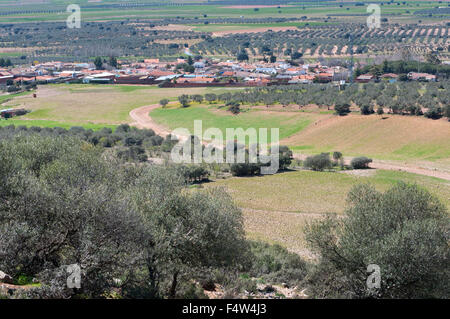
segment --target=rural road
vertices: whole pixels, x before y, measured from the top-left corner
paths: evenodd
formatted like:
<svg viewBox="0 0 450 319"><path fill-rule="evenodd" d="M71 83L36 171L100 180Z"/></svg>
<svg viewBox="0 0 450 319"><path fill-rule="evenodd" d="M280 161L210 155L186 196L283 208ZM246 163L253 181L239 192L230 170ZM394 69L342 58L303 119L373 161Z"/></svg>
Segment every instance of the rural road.
<svg viewBox="0 0 450 319"><path fill-rule="evenodd" d="M372 163L369 164L369 167L375 169L389 170L396 171L400 171L422 175L439 178L450 181L450 173L440 170L436 169L426 168L416 166L409 164L400 164L392 162L374 159ZM310 155L300 154L294 154L294 158L302 160L306 159ZM345 158L345 164L349 165L352 158Z"/></svg>
<svg viewBox="0 0 450 319"><path fill-rule="evenodd" d="M149 114L152 110L161 107L159 103L151 105L140 107L132 110L129 114L130 116L135 122L131 123L131 125L137 127L141 129L151 129L158 135L165 137L170 134L170 130L169 130L158 124L153 121Z"/></svg>
<svg viewBox="0 0 450 319"><path fill-rule="evenodd" d="M370 164L370 168L397 171L401 171L438 178L450 181L450 173L441 170L421 167L405 164L401 164L387 161L375 160ZM154 109L161 107L159 103L141 107L132 110L129 114L134 122L130 125L143 129L151 129L158 135L165 137L170 134L170 130L163 126L153 121L149 114ZM294 157L298 159L304 160L308 155L300 154L294 154ZM346 163L350 164L350 159L346 159ZM169 104L173 104L177 102L172 102Z"/></svg>

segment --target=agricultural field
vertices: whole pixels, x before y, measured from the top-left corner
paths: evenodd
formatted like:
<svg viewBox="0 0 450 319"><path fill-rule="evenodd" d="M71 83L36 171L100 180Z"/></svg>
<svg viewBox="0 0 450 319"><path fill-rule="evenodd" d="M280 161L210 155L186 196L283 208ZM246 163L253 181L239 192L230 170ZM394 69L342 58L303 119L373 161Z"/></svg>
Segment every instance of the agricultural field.
<svg viewBox="0 0 450 319"><path fill-rule="evenodd" d="M450 156L450 1L373 1L380 9L380 27L369 24L370 3L356 0L171 0L80 0L80 26L73 28L69 22L71 0L0 0L0 299L198 299L217 298L232 299L335 298L374 299L449 298ZM243 161L228 161L241 157L204 139L195 148L196 121L201 121L203 133L210 128L221 130L223 140L243 157ZM370 288L368 264L383 270L377 287ZM254 131L259 136L256 162L248 138ZM67 273L77 266L78 286L72 287ZM220 158L212 163L208 157L197 158L200 149ZM279 129L279 148L273 146L271 129ZM267 140L261 140L260 129L267 129ZM272 156L263 156L268 145ZM181 128L190 133L172 132Z"/></svg>
<svg viewBox="0 0 450 319"><path fill-rule="evenodd" d="M277 243L307 258L312 258L306 247L302 233L303 227L309 222L329 214L342 214L347 205L346 200L346 195L353 186L359 183L369 183L380 191L384 191L399 181L414 183L426 188L437 197L450 209L450 183L446 180L402 172L380 170L328 172L314 172L301 170L299 171L290 171L270 176L264 176L252 178L243 178L235 177L228 179L220 179L206 185L206 187L222 187L230 192L238 206L243 209L247 236L252 239L264 240L270 243Z"/></svg>
<svg viewBox="0 0 450 319"><path fill-rule="evenodd" d="M150 115L157 123L162 124L172 129L180 127L188 128L193 133L194 120L201 119L203 124L203 130L212 127L218 128L222 131L225 139L225 133L227 128L241 128L245 130L249 128L268 128L268 137L270 140L270 128L279 128L280 138L286 138L294 134L299 132L309 125L316 117L314 114L289 113L277 112L270 112L262 110L249 109L243 112L238 116L233 115L223 109L219 109L217 106L193 105L188 108L182 108L175 106L168 108L159 108L152 111Z"/></svg>
<svg viewBox="0 0 450 319"><path fill-rule="evenodd" d="M293 106L284 107L280 106L243 106L240 115L233 115L218 103L206 104L193 103L184 109L175 101L186 90L143 86L129 86L62 84L39 86L36 99L29 94L18 94L12 97L2 97L4 107L12 106L29 108L32 112L19 119L1 120L0 125L55 126L67 128L78 126L96 130L105 127L115 128L119 124L132 122L128 112L139 107L158 103L164 97L173 102L164 108L158 107L149 114L156 123L170 129L184 127L193 131L194 120L202 119L204 130L209 127L219 127L224 133L226 128L280 128L281 144L287 145L297 154L316 154L320 152L342 151L345 156L367 156L387 162L408 163L448 170L450 154L450 128L447 119L431 120L421 117L394 115L363 115L353 112L342 118L325 109L311 106L300 109ZM345 195L356 183L370 183L382 192L398 181L414 183L427 188L450 208L450 183L446 180L403 172L379 169L362 172L347 171L334 172L288 171L274 175L248 178L238 177L215 180L204 187L224 187L231 195L237 206L243 209L247 238L279 244L308 259L313 257L305 245L302 229L308 222L332 213L342 214L346 206ZM190 89L190 94L223 93L237 92L241 89L209 88Z"/></svg>
<svg viewBox="0 0 450 319"><path fill-rule="evenodd" d="M99 3L87 1L78 1L85 21L113 20L131 18L139 19L152 18L172 18L197 19L201 21L209 21L205 18L261 18L274 17L287 18L307 15L313 17L338 17L344 19L350 17L357 19L366 14L365 6L358 6L358 2L334 3L330 1L308 1L293 3L287 1L287 5L218 5L213 3L216 1L174 1L178 5L161 5L161 1L147 1L136 4L130 3L124 6L117 1L104 1ZM59 1L54 3L47 1L38 5L30 1L24 8L12 8L0 5L0 22L6 23L13 22L25 22L64 21L68 15L65 7L72 2L66 1ZM383 13L392 17L397 21L408 19L415 15L419 15L428 20L436 20L440 15L449 13L441 13L437 8L437 1L406 1L402 3L382 3ZM428 10L432 10L432 16L429 16Z"/></svg>
<svg viewBox="0 0 450 319"><path fill-rule="evenodd" d="M449 165L450 151L448 116L432 116L433 109L440 112L447 107L448 95L448 82L437 83L406 83L391 84L387 83L357 84L340 91L334 86L327 85L273 86L265 88L255 88L217 96L213 96L214 102L201 107L183 108L174 105L169 109L154 109L151 114L155 121L172 129L176 127L191 127L194 118L215 119L204 126L221 127L221 123L234 127L240 124L245 127L240 121L250 122L265 114L271 118L267 123L252 123L257 127L279 125L281 132L281 143L287 145L297 152L307 154L340 150L348 156L370 156L377 159L401 161L428 161L440 166ZM233 102L240 103L241 113L233 116L225 105ZM336 106L347 104L348 110L339 116L335 115ZM280 116L291 118L291 122L276 122ZM308 119L299 131L292 122L299 125Z"/></svg>
<svg viewBox="0 0 450 319"><path fill-rule="evenodd" d="M183 89L162 89L157 87L124 85L105 85L58 84L52 85L40 86L36 92L38 98L34 98L30 95L20 95L2 104L2 108L14 107L27 109L32 112L19 119L0 120L0 125L8 125L13 124L22 125L27 124L30 119L29 124L47 124L51 126L61 125L65 127L72 125L88 127L99 127L106 125L115 125L132 122L128 112L134 109L143 106L158 103L161 99L166 98L175 100L177 96L183 93ZM209 92L222 93L223 89L194 88L191 92L201 94Z"/></svg>
<svg viewBox="0 0 450 319"><path fill-rule="evenodd" d="M225 134L226 128L268 128L270 138L270 128L279 127L281 143L290 147L298 154L313 154L338 150L346 156L369 156L375 159L419 163L431 163L441 168L449 165L450 151L450 127L446 118L435 120L419 117L388 114L381 116L376 114L368 115L361 115L355 111L344 117L334 115L332 110L315 106L300 109L292 105L287 107L243 105L240 115L233 115L223 107L223 103L209 104L193 104L187 108L183 108L176 102L164 108L159 107L151 111L150 116L158 124L171 130L181 127L187 128L193 132L194 120L202 119L204 131L210 127L218 127ZM78 126L97 128L103 125L115 125L133 122L129 114L131 110L147 105L158 104L161 99L167 98L171 101L177 101L177 97L186 91L181 88L160 88L156 86L59 84L39 86L36 99L29 93L1 96L2 108L16 107L28 109L32 112L20 118L0 121L1 126L13 124L31 126L36 125L61 126L65 127ZM219 88L190 88L189 94L226 93L243 91L241 89Z"/></svg>
<svg viewBox="0 0 450 319"><path fill-rule="evenodd" d="M413 56L423 56L430 49L437 50L444 58L447 53L446 47L449 43L449 29L442 23L434 25L383 25L381 29L369 30L364 23L347 23L343 25L331 23L296 21L298 22L275 21L247 23L225 22L219 20L214 24L202 25L190 24L196 20L188 20L179 28L174 28L174 21L167 21L167 28L153 21L91 22L79 29L67 29L64 23L25 23L18 25L6 24L0 25L2 43L0 47L0 51L5 58L9 57L16 64L57 60L62 61L88 61L97 56L115 56L138 61L140 57L151 56L171 60L184 55L184 48L189 47L191 53L206 56L221 56L225 57L236 56L241 49L245 49L252 60L263 56L264 48L268 48L279 58L287 57L296 52L302 54L305 58L310 57L317 58L321 57L350 58L350 47L353 42L352 51L357 58L374 58L378 56L400 56L405 48L409 48Z"/></svg>
<svg viewBox="0 0 450 319"><path fill-rule="evenodd" d="M185 45L189 46L193 54L216 57L236 56L240 48L246 48L251 59L260 58L262 48L267 45L279 57L286 57L296 52L312 58L324 57L345 58L350 56L350 46L353 42L353 52L357 58L368 58L372 56L388 56L398 54L401 48L413 46L415 55L424 55L428 49L439 50L442 56L448 56L449 29L445 23L449 8L436 8L436 2L407 2L401 3L380 3L383 18L381 29L369 30L366 25L367 14L365 6L349 3L342 6L327 2L320 3L271 7L249 7L217 6L213 4L197 5L185 3L182 10L177 6L156 6L149 3L138 10L131 4L123 8L113 3L87 3L85 10L82 3L82 27L78 29L67 29L65 23L68 13L58 7L51 9L40 8L34 13L22 14L0 5L0 55L11 58L14 64L58 60L63 61L88 60L98 56L116 56L130 59L151 56L172 60L184 53ZM353 34L353 40L349 41L349 34Z"/></svg>
<svg viewBox="0 0 450 319"><path fill-rule="evenodd" d="M434 161L449 165L450 151L450 127L447 119L432 121L422 118L406 117L398 115L388 115L381 117L377 115L366 116L358 114L350 114L349 116L338 118L334 116L324 117L309 128L282 141L284 143L292 146L294 150L307 153L317 153L338 150L349 156L359 156L364 155L380 159L403 161L414 160Z"/></svg>

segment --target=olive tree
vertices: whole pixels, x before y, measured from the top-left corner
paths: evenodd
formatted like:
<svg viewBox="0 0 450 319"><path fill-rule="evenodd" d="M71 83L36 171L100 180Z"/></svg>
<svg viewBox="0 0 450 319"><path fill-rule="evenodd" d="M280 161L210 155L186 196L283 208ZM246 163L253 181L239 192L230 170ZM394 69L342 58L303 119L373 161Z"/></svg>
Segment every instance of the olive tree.
<svg viewBox="0 0 450 319"><path fill-rule="evenodd" d="M310 247L319 255L319 261L308 280L310 293L316 297L361 298L449 298L450 271L448 267L450 254L449 245L449 232L450 222L447 210L443 204L426 190L414 185L399 183L384 193L377 192L371 185L357 185L348 194L348 206L343 218L329 217L321 221L310 223L306 228L306 237ZM368 278L367 266L374 263L380 267L380 288L368 288L366 282Z"/></svg>

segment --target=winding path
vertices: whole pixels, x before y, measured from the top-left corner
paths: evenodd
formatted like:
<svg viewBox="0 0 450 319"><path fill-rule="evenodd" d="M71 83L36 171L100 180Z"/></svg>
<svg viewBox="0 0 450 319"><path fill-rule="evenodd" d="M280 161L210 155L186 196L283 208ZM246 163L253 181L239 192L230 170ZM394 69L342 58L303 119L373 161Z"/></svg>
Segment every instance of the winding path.
<svg viewBox="0 0 450 319"><path fill-rule="evenodd" d="M141 129L151 129L158 135L165 137L170 134L170 130L161 125L160 125L153 121L149 114L153 110L162 106L159 104L150 105L141 107L132 110L129 114L134 122L130 124Z"/></svg>
<svg viewBox="0 0 450 319"><path fill-rule="evenodd" d="M379 160L375 160L370 164L370 168L397 171L401 171L438 178L450 181L450 172L443 171L436 168L428 168L411 165ZM158 135L165 137L171 133L171 132L168 128L157 123L150 117L149 113L153 110L160 107L160 104L153 104L151 105L145 106L134 109L129 114L133 121L132 125L142 129L151 129ZM294 154L294 157L300 159L305 159L308 155L300 154ZM346 159L346 163L350 163L350 159ZM173 104L177 102L172 102L168 104Z"/></svg>

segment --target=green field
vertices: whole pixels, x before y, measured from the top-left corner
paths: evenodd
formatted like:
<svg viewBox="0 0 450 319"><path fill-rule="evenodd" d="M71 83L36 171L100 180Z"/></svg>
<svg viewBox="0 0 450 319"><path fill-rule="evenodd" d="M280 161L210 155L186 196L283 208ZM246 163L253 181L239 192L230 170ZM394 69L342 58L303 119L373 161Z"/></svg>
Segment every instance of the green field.
<svg viewBox="0 0 450 319"><path fill-rule="evenodd" d="M333 115L333 111L328 111L317 108L307 109L302 112L295 108L275 108L247 107L246 111L234 116L223 108L219 110L216 104L205 106L194 105L187 108L175 107L155 109L151 112L151 116L155 121L172 129L180 127L187 128L192 132L194 120L203 119L203 129L210 127L219 127L224 133L226 128L243 128L256 127L279 128L281 144L290 146L296 153L315 154L322 152L340 151L346 156L368 156L378 159L397 161L422 161L431 162L448 168L450 164L450 125L446 119L435 121L421 117L414 117L395 115L388 115L383 118L376 115L365 116L357 113L353 113L345 117L340 117Z"/></svg>
<svg viewBox="0 0 450 319"><path fill-rule="evenodd" d="M95 3L84 1L77 1L82 10L82 19L85 21L114 20L130 18L152 18L156 19L180 17L205 19L204 14L209 18L237 18L241 17L250 18L283 17L288 18L305 16L312 17L325 17L329 15L343 15L360 14L367 15L366 6L356 6L352 4L345 4L340 7L338 3L323 2L305 3L296 3L287 7L272 7L268 8L261 6L256 12L254 8L234 8L228 5L209 5L163 6L143 7L139 8L131 7L118 9L113 7L95 7ZM5 11L25 9L32 10L53 10L57 8L65 13L33 13L13 14L0 16L0 22L6 23L56 21L65 21L69 14L65 12L65 7L72 2L68 1L52 1L52 3L36 4L27 4L19 6L11 6L0 7L0 12ZM382 9L382 14L397 14L391 18L395 20L401 20L407 18L414 18L413 11L436 7L437 1L405 1L406 5L400 2L389 3L383 2ZM118 3L118 1L101 1L100 6L109 3ZM177 1L181 3L192 2L197 4L205 1ZM421 20L429 20L434 18L423 16ZM148 4L156 1L143 1ZM381 1L375 1L372 3L381 3ZM82 6L89 4L88 8Z"/></svg>
<svg viewBox="0 0 450 319"><path fill-rule="evenodd" d="M245 130L249 128L267 128L270 139L270 128L279 128L280 139L288 137L299 132L309 125L315 115L298 113L296 114L288 114L281 112L269 112L261 110L248 110L236 115L234 115L224 109L218 109L218 105L203 106L205 105L193 105L187 108L175 107L162 109L162 108L153 110L150 115L155 121L164 125L171 129L180 128L186 128L193 132L194 120L203 120L203 130L210 128L219 128L225 137L227 128L241 128Z"/></svg>
<svg viewBox="0 0 450 319"><path fill-rule="evenodd" d="M235 177L208 184L208 186L224 186L229 190L239 207L250 209L268 211L292 212L302 214L342 213L345 207L346 195L352 186L358 183L371 183L380 191L385 190L399 180L411 183L416 183L425 187L431 192L440 198L450 210L450 185L448 181L420 175L403 172L379 170L331 172L300 171L280 173L275 175L246 178ZM353 174L368 174L359 176Z"/></svg>
<svg viewBox="0 0 450 319"><path fill-rule="evenodd" d="M94 125L117 125L123 123L129 123L133 120L129 116L129 112L134 109L143 106L157 103L164 98L174 100L186 91L182 89L162 89L156 86L110 85L58 84L39 86L36 99L29 94L9 95L1 96L5 100L10 100L0 106L0 108L20 107L33 111L19 119L23 120L44 121L50 126L57 122L59 126L65 123L69 125L74 124L90 127ZM204 94L210 92L219 94L229 90L220 88L194 88L189 91L193 94Z"/></svg>
<svg viewBox="0 0 450 319"><path fill-rule="evenodd" d="M24 91L26 92L22 92L14 94L9 94L1 95L0 98L0 105L7 102L8 101L18 97L28 95L32 93L28 91ZM0 109L2 109L4 108L0 106Z"/></svg>
<svg viewBox="0 0 450 319"><path fill-rule="evenodd" d="M286 139L284 143L292 146L294 150L309 154L339 150L348 156L368 156L379 159L403 161L414 159L426 161L441 162L450 167L450 127L449 122L445 119L435 121L422 117L415 117L396 115L388 115L383 118L376 115L367 116L356 114L351 114L345 117L326 116L316 125L309 130Z"/></svg>
<svg viewBox="0 0 450 319"><path fill-rule="evenodd" d="M12 118L14 119L7 119L9 120L0 119L0 126L6 126L13 125L17 127L19 126L34 127L32 126L39 127L61 127L67 129L72 127L79 126L83 127L86 129L98 130L102 128L107 127L113 129L117 127L117 125L82 123L61 122L46 120L25 120Z"/></svg>

